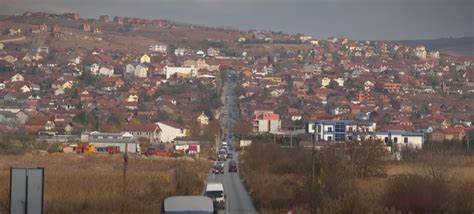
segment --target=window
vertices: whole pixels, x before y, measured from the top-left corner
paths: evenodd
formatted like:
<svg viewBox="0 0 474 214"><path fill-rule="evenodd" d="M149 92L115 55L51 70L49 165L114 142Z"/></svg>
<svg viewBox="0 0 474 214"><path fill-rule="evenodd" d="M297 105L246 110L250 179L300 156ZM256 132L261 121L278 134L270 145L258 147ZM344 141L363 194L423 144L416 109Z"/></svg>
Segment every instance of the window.
<svg viewBox="0 0 474 214"><path fill-rule="evenodd" d="M327 139L328 141L332 141L332 136L328 136Z"/></svg>
<svg viewBox="0 0 474 214"><path fill-rule="evenodd" d="M337 133L335 135L335 140L338 141L344 141L345 139L345 134Z"/></svg>
<svg viewBox="0 0 474 214"><path fill-rule="evenodd" d="M349 132L353 132L353 127L349 127Z"/></svg>
<svg viewBox="0 0 474 214"><path fill-rule="evenodd" d="M404 137L404 143L408 143L408 137Z"/></svg>
<svg viewBox="0 0 474 214"><path fill-rule="evenodd" d="M317 130L318 128L318 133L321 132L321 125L318 125Z"/></svg>
<svg viewBox="0 0 474 214"><path fill-rule="evenodd" d="M328 129L328 132L332 133L331 132L333 131L332 127L328 127L327 131Z"/></svg>
<svg viewBox="0 0 474 214"><path fill-rule="evenodd" d="M345 124L343 123L336 123L335 128L335 132L345 132Z"/></svg>
<svg viewBox="0 0 474 214"><path fill-rule="evenodd" d="M385 137L384 142L387 143L389 142L389 138L387 137Z"/></svg>
<svg viewBox="0 0 474 214"><path fill-rule="evenodd" d="M396 137L394 137L394 143L398 143L398 138Z"/></svg>
<svg viewBox="0 0 474 214"><path fill-rule="evenodd" d="M321 135L319 133L317 136L318 141L319 140L321 140Z"/></svg>

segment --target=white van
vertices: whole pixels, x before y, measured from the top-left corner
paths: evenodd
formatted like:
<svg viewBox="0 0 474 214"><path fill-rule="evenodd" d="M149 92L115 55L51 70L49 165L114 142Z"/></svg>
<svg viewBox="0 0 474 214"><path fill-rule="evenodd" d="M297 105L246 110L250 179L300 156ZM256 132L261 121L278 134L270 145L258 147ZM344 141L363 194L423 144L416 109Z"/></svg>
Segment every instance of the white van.
<svg viewBox="0 0 474 214"><path fill-rule="evenodd" d="M211 214L215 213L213 202L210 198L202 196L172 196L174 197L169 197L164 200L162 207L162 214L187 214L191 213L202 214Z"/></svg>
<svg viewBox="0 0 474 214"><path fill-rule="evenodd" d="M205 191L204 195L212 199L214 204L214 207L217 209L225 209L225 199L226 197L222 183L214 182L210 183L208 183L206 187L206 191Z"/></svg>

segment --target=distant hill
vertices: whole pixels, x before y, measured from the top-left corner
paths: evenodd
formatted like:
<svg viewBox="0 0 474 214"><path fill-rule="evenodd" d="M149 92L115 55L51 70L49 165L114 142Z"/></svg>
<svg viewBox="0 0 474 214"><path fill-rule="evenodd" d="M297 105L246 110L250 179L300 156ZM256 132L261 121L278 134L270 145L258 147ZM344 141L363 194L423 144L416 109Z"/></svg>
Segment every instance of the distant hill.
<svg viewBox="0 0 474 214"><path fill-rule="evenodd" d="M413 46L422 45L426 46L430 50L438 50L440 51L463 55L469 55L474 56L474 37L463 37L459 38L444 38L429 40L411 40L395 41L406 45Z"/></svg>

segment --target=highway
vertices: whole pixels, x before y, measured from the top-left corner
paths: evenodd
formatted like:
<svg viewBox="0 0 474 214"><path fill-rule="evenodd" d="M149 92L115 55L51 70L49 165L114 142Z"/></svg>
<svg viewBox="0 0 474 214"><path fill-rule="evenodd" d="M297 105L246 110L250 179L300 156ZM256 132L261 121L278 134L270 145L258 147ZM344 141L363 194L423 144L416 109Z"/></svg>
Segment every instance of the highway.
<svg viewBox="0 0 474 214"><path fill-rule="evenodd" d="M244 213L248 214L257 213L249 194L245 188L241 179L239 173L228 173L228 161L226 161L224 174L215 175L210 173L208 177L208 182L220 182L224 185L224 189L226 196L226 209L219 213L237 214ZM226 80L223 87L222 97L221 97L223 105L221 112L221 125L223 134L222 139L232 139L233 134L232 130L238 111L235 101L236 101L236 97L235 90L237 82L236 79L237 77L234 71L228 71L229 75L225 77ZM238 163L238 153L234 152L234 155L233 159Z"/></svg>

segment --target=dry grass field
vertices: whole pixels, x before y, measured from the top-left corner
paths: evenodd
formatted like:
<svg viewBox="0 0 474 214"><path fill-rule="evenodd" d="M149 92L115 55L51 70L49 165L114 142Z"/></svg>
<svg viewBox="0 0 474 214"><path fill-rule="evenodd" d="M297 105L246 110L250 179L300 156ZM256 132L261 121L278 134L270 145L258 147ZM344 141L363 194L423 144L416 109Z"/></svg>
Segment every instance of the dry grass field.
<svg viewBox="0 0 474 214"><path fill-rule="evenodd" d="M375 161L376 156L370 156L370 150L359 150L359 154L365 155L351 157L351 161L334 154L330 150L319 153L317 164L321 170L316 176L316 189L312 191L310 187L311 175L311 152L301 149L282 149L277 146L256 144L250 147L241 157L242 162L241 169L245 182L258 208L261 213L282 213L288 210L294 210L298 213L309 213L311 195L315 195L318 209L322 213L474 213L474 155L454 154L455 153L437 154L428 152L420 153L416 160L405 161ZM365 169L370 169L364 174L358 173Z"/></svg>
<svg viewBox="0 0 474 214"><path fill-rule="evenodd" d="M209 162L202 160L149 159L130 157L129 161L127 178L126 193L122 193L122 171L123 161L121 155L80 155L55 153L57 154L30 154L19 156L0 156L0 213L7 213L8 209L9 179L9 166L38 166L45 167L45 213L156 213L160 211L162 201L165 197L173 195L194 194L199 195L202 191L209 167Z"/></svg>

